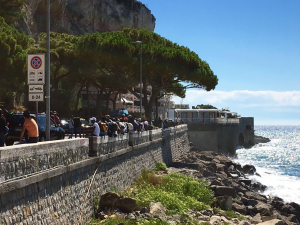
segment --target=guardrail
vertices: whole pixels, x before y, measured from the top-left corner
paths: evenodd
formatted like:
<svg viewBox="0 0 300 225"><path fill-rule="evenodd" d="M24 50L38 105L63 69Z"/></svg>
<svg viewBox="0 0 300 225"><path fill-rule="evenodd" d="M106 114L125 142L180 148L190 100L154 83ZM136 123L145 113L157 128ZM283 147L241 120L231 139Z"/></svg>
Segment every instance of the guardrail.
<svg viewBox="0 0 300 225"><path fill-rule="evenodd" d="M239 119L235 118L226 118L228 119L222 118L182 118L182 121L187 124L238 124L240 122Z"/></svg>
<svg viewBox="0 0 300 225"><path fill-rule="evenodd" d="M128 147L129 146L133 147L150 141L154 141L159 139L164 138L170 135L170 133L174 133L187 130L187 124L179 125L178 126L165 129L152 130L140 132L131 132L124 135L120 134L116 137L102 136L98 137L92 136L94 137L89 137L90 145L90 156L98 156L113 153L117 151Z"/></svg>

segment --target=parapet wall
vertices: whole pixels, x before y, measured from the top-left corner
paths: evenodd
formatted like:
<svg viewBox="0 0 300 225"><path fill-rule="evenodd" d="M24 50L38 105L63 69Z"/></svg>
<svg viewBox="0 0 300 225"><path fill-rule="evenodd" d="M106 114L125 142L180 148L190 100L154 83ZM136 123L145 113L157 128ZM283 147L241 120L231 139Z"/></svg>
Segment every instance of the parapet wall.
<svg viewBox="0 0 300 225"><path fill-rule="evenodd" d="M129 186L138 176L143 168L150 169L154 167L156 162L163 161L167 164L189 151L189 143L186 124L169 130L152 132L152 138L149 131L148 137L135 137L137 140L133 142L132 146L125 146L124 142L131 137L124 136L114 142L105 141L99 137L93 137L93 148L89 148L93 153L97 152L97 156L79 160L69 160L73 163L66 164L23 176L22 178L4 182L0 184L0 224L77 224L81 221L83 224L91 219L94 211L94 203L93 198L114 188L123 189ZM86 155L88 139L77 139L69 141L51 142L46 143L53 146L58 143L71 146L74 141L80 141L72 146L77 150L79 145ZM46 149L42 150L45 145L37 144L32 145L47 155ZM93 180L86 202L84 202L90 183ZM66 147L67 152L71 150ZM69 161L68 157L63 159ZM142 143L142 140L148 140ZM107 149L110 144L110 150Z"/></svg>
<svg viewBox="0 0 300 225"><path fill-rule="evenodd" d="M212 151L219 152L223 153L227 155L236 155L236 147L239 145L252 145L254 142L254 117L241 117L237 123L215 124L188 124L188 133L190 140L199 150L206 151Z"/></svg>

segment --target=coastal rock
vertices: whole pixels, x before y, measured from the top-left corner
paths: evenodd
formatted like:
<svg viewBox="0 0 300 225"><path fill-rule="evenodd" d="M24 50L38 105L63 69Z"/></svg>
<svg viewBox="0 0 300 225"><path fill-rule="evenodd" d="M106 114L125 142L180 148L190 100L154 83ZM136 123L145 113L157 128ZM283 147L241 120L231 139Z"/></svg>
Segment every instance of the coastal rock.
<svg viewBox="0 0 300 225"><path fill-rule="evenodd" d="M216 189L216 195L221 196L230 196L234 197L236 196L236 192L234 188L230 187L222 186L217 186Z"/></svg>
<svg viewBox="0 0 300 225"><path fill-rule="evenodd" d="M156 202L156 203L151 202L150 205L150 214L151 214L156 217L161 218L162 218L162 219L166 217L166 213L165 213L166 211L164 207L160 202Z"/></svg>
<svg viewBox="0 0 300 225"><path fill-rule="evenodd" d="M233 203L232 205L232 209L235 211L240 213L244 215L247 213L246 207L244 205L240 205L236 203Z"/></svg>
<svg viewBox="0 0 300 225"><path fill-rule="evenodd" d="M239 222L239 225L250 225L250 224L247 220L243 220Z"/></svg>
<svg viewBox="0 0 300 225"><path fill-rule="evenodd" d="M102 194L100 198L99 207L102 208L106 208L104 207L110 208L114 207L116 203L120 198L119 195L113 192L107 192L109 193Z"/></svg>
<svg viewBox="0 0 300 225"><path fill-rule="evenodd" d="M81 35L87 33L103 32L120 31L124 28L147 29L154 32L155 22L155 18L147 7L139 1L133 0L99 0L95 1L91 0L80 1L68 0L51 0L51 32L66 33L76 35ZM24 32L32 38L37 39L37 35L42 32L46 32L46 21L45 16L47 11L46 1L38 0L26 0L23 8L24 16L15 25L19 30Z"/></svg>
<svg viewBox="0 0 300 225"><path fill-rule="evenodd" d="M249 199L242 197L241 200L246 206L250 206L248 205L253 206L254 206L258 204L258 201L253 199Z"/></svg>
<svg viewBox="0 0 300 225"><path fill-rule="evenodd" d="M250 185L251 184L251 180L247 179L240 179L239 182L242 183L242 182L247 185Z"/></svg>
<svg viewBox="0 0 300 225"><path fill-rule="evenodd" d="M254 207L253 211L257 213L260 213L262 217L263 216L270 216L272 215L273 207L273 206L269 204L259 203Z"/></svg>
<svg viewBox="0 0 300 225"><path fill-rule="evenodd" d="M254 135L254 145L261 143L266 143L271 141L269 140L271 139L260 136Z"/></svg>
<svg viewBox="0 0 300 225"><path fill-rule="evenodd" d="M262 222L269 221L269 220L278 219L278 216L277 215L274 215L270 216L262 216L261 220L262 218Z"/></svg>
<svg viewBox="0 0 300 225"><path fill-rule="evenodd" d="M136 201L135 199L127 197L123 197L125 198L121 198L115 203L115 207L119 208L122 211L127 213L131 213L132 212L137 208Z"/></svg>
<svg viewBox="0 0 300 225"><path fill-rule="evenodd" d="M266 203L267 201L266 202L266 197L255 193L253 192L248 191L246 192L245 193L245 197L249 199L253 199L264 202Z"/></svg>
<svg viewBox="0 0 300 225"><path fill-rule="evenodd" d="M284 225L283 221L282 220L274 219L273 220L267 221L266 222L258 223L258 225Z"/></svg>
<svg viewBox="0 0 300 225"><path fill-rule="evenodd" d="M228 167L232 165L233 163L227 156L220 154L216 156L215 155L215 159L219 160L221 164L224 164Z"/></svg>
<svg viewBox="0 0 300 225"><path fill-rule="evenodd" d="M215 215L211 217L210 220L210 224L213 225L217 225L221 224L222 220L220 216L215 216Z"/></svg>
<svg viewBox="0 0 300 225"><path fill-rule="evenodd" d="M254 224L262 223L262 219L260 213L257 213L253 218L252 216L251 223Z"/></svg>
<svg viewBox="0 0 300 225"><path fill-rule="evenodd" d="M217 205L223 210L231 210L232 208L232 196L217 196Z"/></svg>
<svg viewBox="0 0 300 225"><path fill-rule="evenodd" d="M256 172L256 168L252 165L249 165L247 164L242 167L242 171L246 174L248 174L252 175Z"/></svg>

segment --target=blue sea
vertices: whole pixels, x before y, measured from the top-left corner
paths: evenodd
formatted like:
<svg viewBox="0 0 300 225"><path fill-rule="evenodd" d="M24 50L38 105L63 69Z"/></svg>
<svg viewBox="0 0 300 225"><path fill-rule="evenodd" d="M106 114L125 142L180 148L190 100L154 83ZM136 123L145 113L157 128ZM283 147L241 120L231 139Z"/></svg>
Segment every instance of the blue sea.
<svg viewBox="0 0 300 225"><path fill-rule="evenodd" d="M254 165L261 176L251 176L250 178L263 184L269 186L263 194L271 196L277 196L288 202L295 202L300 204L300 126L255 126L255 134L261 136L270 138L271 142L256 145L250 149L246 149L238 147L237 152L238 158L233 161L238 162L242 165L249 164Z"/></svg>

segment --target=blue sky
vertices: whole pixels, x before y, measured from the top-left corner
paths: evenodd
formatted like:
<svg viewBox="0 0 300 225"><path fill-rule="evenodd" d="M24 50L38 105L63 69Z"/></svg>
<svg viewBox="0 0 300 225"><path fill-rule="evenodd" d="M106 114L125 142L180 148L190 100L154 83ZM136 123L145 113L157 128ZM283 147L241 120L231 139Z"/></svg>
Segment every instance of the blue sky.
<svg viewBox="0 0 300 225"><path fill-rule="evenodd" d="M225 107L244 116L254 116L256 125L300 125L300 78L300 16L299 12L300 6L300 0L206 0L141 0L151 11L156 18L156 25L155 32L168 39L181 45L186 46L198 54L200 58L208 63L220 80L214 91L208 92L201 90L189 90L183 102L192 105L208 103L220 108ZM174 101L179 104L182 99L174 97Z"/></svg>

